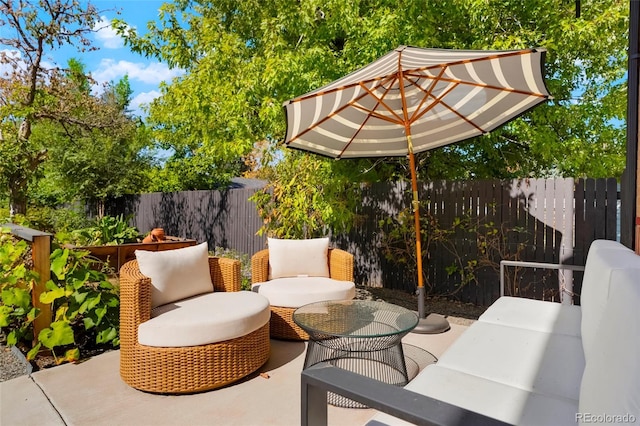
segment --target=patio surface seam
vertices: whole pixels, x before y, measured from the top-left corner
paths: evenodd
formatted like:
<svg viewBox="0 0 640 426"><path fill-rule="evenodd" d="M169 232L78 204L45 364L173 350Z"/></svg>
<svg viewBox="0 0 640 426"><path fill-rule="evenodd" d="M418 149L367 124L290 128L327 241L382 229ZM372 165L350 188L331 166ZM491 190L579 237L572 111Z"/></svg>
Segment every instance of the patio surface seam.
<svg viewBox="0 0 640 426"><path fill-rule="evenodd" d="M50 406L59 418L61 422L65 425L69 425L68 424L64 419L61 413L57 408L54 403L46 392L42 387L35 379L32 374L27 375L31 381L35 384L42 393L48 402Z"/></svg>

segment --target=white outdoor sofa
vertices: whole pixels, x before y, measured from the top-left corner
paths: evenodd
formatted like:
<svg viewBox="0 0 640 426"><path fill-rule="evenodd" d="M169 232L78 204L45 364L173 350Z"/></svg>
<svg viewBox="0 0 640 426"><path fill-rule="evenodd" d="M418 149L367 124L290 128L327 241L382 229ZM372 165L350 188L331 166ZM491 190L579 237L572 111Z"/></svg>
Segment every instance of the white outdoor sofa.
<svg viewBox="0 0 640 426"><path fill-rule="evenodd" d="M368 426L410 424L386 413L390 413L418 424L489 424L502 422L520 425L567 425L601 423L612 424L640 424L640 256L617 242L599 240L592 242L585 267L580 306L502 296L450 346L436 364L427 367L403 389L396 390L368 382L363 393L360 378L342 376L332 383L338 387L321 387L355 396L381 411L368 422ZM303 386L303 415L318 416L318 409L310 405L317 396L316 385L312 377L310 391Z"/></svg>

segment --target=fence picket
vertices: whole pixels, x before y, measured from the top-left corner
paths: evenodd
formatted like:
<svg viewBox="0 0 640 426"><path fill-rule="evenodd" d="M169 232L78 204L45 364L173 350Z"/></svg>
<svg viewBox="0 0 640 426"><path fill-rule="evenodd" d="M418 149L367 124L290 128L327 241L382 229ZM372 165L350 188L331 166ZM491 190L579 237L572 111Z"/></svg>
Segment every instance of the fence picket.
<svg viewBox="0 0 640 426"><path fill-rule="evenodd" d="M436 181L422 185L423 217L431 215L443 226L450 226L454 218L469 215L472 220L497 227L520 228L526 232L510 233L505 238L511 253L521 244L525 245L520 260L569 263L584 265L589 246L595 238L617 240L619 197L616 178L604 179L518 179L510 181L486 180L464 182ZM133 215L132 224L144 233L155 227L163 227L168 235L207 241L210 248L221 246L252 255L266 246L266 237L256 235L262 224L254 203L247 199L258 190L253 187L220 191L199 191L145 194L121 197L106 204L107 214ZM382 182L363 188L363 199L353 231L346 235L332 236L335 243L354 252L357 283L412 291L415 287L415 273L385 259L380 246L383 238L378 221L411 206L405 182ZM446 270L456 258L439 244L430 244L425 262L427 281L438 294L455 293L460 274L449 275ZM558 275L536 270L518 272L524 283L534 283L528 288L524 284L517 295L539 298L558 298ZM457 296L463 301L487 306L498 297L497 274L485 267L478 275L478 285L458 291ZM477 244L463 232L455 234L457 254L466 259L477 257ZM579 295L583 273L574 273L572 281L566 285Z"/></svg>

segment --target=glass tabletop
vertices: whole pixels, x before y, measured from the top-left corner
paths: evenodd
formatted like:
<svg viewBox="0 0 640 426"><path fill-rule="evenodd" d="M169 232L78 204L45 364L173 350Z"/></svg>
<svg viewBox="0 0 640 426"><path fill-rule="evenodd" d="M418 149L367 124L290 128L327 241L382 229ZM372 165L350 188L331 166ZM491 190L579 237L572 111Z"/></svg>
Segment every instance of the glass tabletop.
<svg viewBox="0 0 640 426"><path fill-rule="evenodd" d="M294 322L310 334L334 336L363 337L380 337L406 334L418 325L418 317L417 313L402 307L384 302L357 300L344 300L342 301L325 301L309 304L296 309L293 315Z"/></svg>

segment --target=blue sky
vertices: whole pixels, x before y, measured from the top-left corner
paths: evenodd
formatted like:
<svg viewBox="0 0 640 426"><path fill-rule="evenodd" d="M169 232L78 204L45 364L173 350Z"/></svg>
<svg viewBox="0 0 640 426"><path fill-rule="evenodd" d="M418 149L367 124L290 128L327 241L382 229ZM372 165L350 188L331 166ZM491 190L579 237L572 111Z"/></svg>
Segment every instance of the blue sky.
<svg viewBox="0 0 640 426"><path fill-rule="evenodd" d="M159 95L159 85L161 81L169 81L174 77L181 74L180 70L172 70L165 64L132 52L124 44L122 40L110 27L109 23L115 18L119 18L135 28L139 34L145 34L147 26L147 22L158 19L158 10L164 2L155 0L131 0L123 1L101 0L90 1L100 12L101 20L93 37L97 51L80 53L71 46L54 51L52 55L56 65L65 66L69 58L74 57L84 63L88 72L100 83L118 80L128 74L133 92L131 108L135 114L141 115L140 105L147 103ZM116 14L116 10L120 11L120 15ZM84 0L80 3L88 3Z"/></svg>

